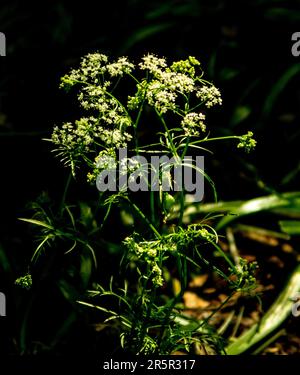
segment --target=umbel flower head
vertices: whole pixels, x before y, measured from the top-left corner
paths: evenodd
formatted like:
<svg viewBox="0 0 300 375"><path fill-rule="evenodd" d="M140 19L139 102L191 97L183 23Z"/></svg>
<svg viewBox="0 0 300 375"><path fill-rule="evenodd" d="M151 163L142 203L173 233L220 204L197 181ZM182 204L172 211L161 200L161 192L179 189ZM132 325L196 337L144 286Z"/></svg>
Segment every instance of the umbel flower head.
<svg viewBox="0 0 300 375"><path fill-rule="evenodd" d="M82 162L89 167L88 181L95 181L98 170L96 157L103 151L110 153L116 153L117 149L135 145L136 152L139 142L137 138L139 134L137 130L143 119L142 113L148 113L152 110L164 127L163 131L166 132L166 121L172 115L172 128L182 133L175 136L181 137L181 144L186 137L200 137L205 138L206 126L205 122L207 110L214 106L222 104L220 91L213 84L202 78L203 74L200 63L196 58L191 56L184 60L175 61L169 64L165 58L150 54L144 55L137 64L132 63L127 57L120 57L114 61L110 61L109 57L100 53L92 53L83 57L78 68L72 70L62 78L60 87L69 90L73 88L77 88L77 96L80 106L85 112L84 116L72 122L66 122L59 127L55 126L50 141L56 146L56 150L66 165L71 166L73 174ZM251 138L253 133L249 132L244 136L239 137L238 148L243 148L248 151L255 147L256 141ZM172 142L169 137L164 145L168 147ZM118 91L123 81L125 83L122 90ZM126 93L129 87L131 91Z"/></svg>
<svg viewBox="0 0 300 375"><path fill-rule="evenodd" d="M200 134L200 131L205 132L206 128L205 123L204 125L205 115L201 113L199 113L189 112L183 119L181 123L182 127L184 131L187 136L198 135Z"/></svg>

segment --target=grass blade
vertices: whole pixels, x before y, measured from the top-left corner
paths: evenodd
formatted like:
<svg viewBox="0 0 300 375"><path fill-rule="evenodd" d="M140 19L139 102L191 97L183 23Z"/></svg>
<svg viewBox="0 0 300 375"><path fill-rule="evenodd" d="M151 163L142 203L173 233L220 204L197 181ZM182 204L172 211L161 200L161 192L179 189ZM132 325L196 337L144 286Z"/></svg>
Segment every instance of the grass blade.
<svg viewBox="0 0 300 375"><path fill-rule="evenodd" d="M294 271L285 287L278 297L277 299L266 313L261 320L261 322L254 325L246 332L243 334L235 341L226 348L226 354L233 355L241 354L251 349L255 345L267 338L273 332L290 316L292 309L294 303L292 299L300 290L300 263Z"/></svg>

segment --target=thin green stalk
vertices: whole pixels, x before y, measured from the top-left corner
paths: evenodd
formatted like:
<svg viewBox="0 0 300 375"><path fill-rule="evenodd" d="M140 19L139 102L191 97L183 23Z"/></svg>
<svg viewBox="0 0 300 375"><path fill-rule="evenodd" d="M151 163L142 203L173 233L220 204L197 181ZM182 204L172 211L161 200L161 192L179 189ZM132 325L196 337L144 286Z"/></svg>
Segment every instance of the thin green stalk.
<svg viewBox="0 0 300 375"><path fill-rule="evenodd" d="M235 293L236 292L232 292L212 313L199 324L195 330L196 330L200 329L203 325L208 323L210 319L226 305L233 296Z"/></svg>
<svg viewBox="0 0 300 375"><path fill-rule="evenodd" d="M156 288L152 288L151 294L150 297L150 301L147 307L147 311L145 320L147 323L150 319L151 317L151 313L154 303L155 298L156 300ZM144 339L147 333L147 327L148 326L144 325L141 332L142 334L139 341L141 347L143 345Z"/></svg>
<svg viewBox="0 0 300 375"><path fill-rule="evenodd" d="M134 309L133 308L135 320L134 318L131 326L131 330L128 341L128 345L129 349L131 345L132 344L135 337L136 333L135 331L137 326L138 320L138 316L143 316L143 310L142 312L143 302L143 298L146 292L147 281L144 277L142 280L142 289L140 294L135 302ZM149 270L149 264L147 264L147 268L146 273L147 274Z"/></svg>
<svg viewBox="0 0 300 375"><path fill-rule="evenodd" d="M203 105L203 102L201 102L189 110L189 112L193 112L194 111L199 107Z"/></svg>
<svg viewBox="0 0 300 375"><path fill-rule="evenodd" d="M138 138L137 133L137 128L143 111L144 105L144 97L140 106L136 120L134 123L133 127L134 129L134 134L135 150L136 154L139 154Z"/></svg>
<svg viewBox="0 0 300 375"><path fill-rule="evenodd" d="M60 213L62 214L63 209L65 204L67 194L71 181L72 177L72 173L70 172L67 179L63 193L60 205Z"/></svg>
<svg viewBox="0 0 300 375"><path fill-rule="evenodd" d="M281 330L277 332L270 338L260 346L253 352L254 355L258 355L259 354L266 348L274 342L280 337L286 334L286 330L285 329L281 329Z"/></svg>
<svg viewBox="0 0 300 375"><path fill-rule="evenodd" d="M173 142L173 140L170 134L170 132L165 121L163 117L157 109L155 109L155 111L157 114L167 134L168 139L169 141L170 147L172 154L176 157L178 157L178 154L175 146Z"/></svg>
<svg viewBox="0 0 300 375"><path fill-rule="evenodd" d="M241 139L241 137L239 136L225 136L223 137L207 138L202 139L194 142L191 142L191 145L194 145L199 143L215 141L231 139Z"/></svg>
<svg viewBox="0 0 300 375"><path fill-rule="evenodd" d="M180 192L180 208L178 224L180 226L182 225L184 212L185 201L184 190L182 186L182 190ZM185 146L181 156L181 160L183 160L185 156L188 149L190 138L191 137L187 137Z"/></svg>
<svg viewBox="0 0 300 375"><path fill-rule="evenodd" d="M181 280L181 285L180 292L175 296L171 302L170 306L169 306L165 317L163 322L161 326L161 332L158 341L158 348L163 340L164 330L170 320L171 315L174 308L183 295L187 284L187 258L183 256L183 266L182 264L180 256L178 256L177 259L177 266L178 270ZM182 272L183 269L183 274Z"/></svg>
<svg viewBox="0 0 300 375"><path fill-rule="evenodd" d="M161 236L160 234L154 226L140 209L140 208L127 197L128 202L129 202L134 209L145 222L151 229L157 238L161 238Z"/></svg>

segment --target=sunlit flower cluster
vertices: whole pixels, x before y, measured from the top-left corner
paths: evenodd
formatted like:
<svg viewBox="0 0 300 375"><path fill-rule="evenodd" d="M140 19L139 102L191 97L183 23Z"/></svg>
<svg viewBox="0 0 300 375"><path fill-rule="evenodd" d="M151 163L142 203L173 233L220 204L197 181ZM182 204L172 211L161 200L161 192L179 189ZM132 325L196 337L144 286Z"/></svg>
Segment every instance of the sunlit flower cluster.
<svg viewBox="0 0 300 375"><path fill-rule="evenodd" d="M61 78L61 87L65 88L69 88L80 82L90 83L95 85L99 84L100 80L100 75L106 71L106 65L108 61L108 57L106 55L98 53L91 53L82 58L81 63L79 69L72 69L70 73Z"/></svg>
<svg viewBox="0 0 300 375"><path fill-rule="evenodd" d="M221 93L220 92L215 86L211 85L212 86L203 86L198 89L196 93L196 96L204 103L207 108L209 108L216 105L221 105L222 103Z"/></svg>
<svg viewBox="0 0 300 375"><path fill-rule="evenodd" d="M148 71L155 76L156 76L160 75L167 66L167 63L165 58L160 58L152 54L149 54L141 58L142 61L138 64L141 70L146 70Z"/></svg>
<svg viewBox="0 0 300 375"><path fill-rule="evenodd" d="M176 94L170 90L166 89L165 85L159 81L154 80L147 87L144 95L147 100L149 105L155 107L161 114L166 113L170 109L174 111L176 107L175 102L176 98Z"/></svg>
<svg viewBox="0 0 300 375"><path fill-rule="evenodd" d="M73 124L69 122L63 124L61 127L55 126L53 131L51 141L60 149L64 149L71 152L74 151L89 151L91 146L95 140L95 134L100 130L99 128L97 119L91 116L90 118L84 117L74 122L76 123Z"/></svg>
<svg viewBox="0 0 300 375"><path fill-rule="evenodd" d="M191 112L185 116L181 122L182 127L184 131L187 136L196 136L200 134L199 130L203 132L205 132L206 128L205 123L204 125L205 115L201 113L197 113Z"/></svg>
<svg viewBox="0 0 300 375"><path fill-rule="evenodd" d="M68 161L74 173L74 165L80 158L89 162L89 166L93 165L95 156L102 150L115 150L122 147L128 147L136 134L136 130L145 106L153 109L161 119L170 114L175 115L173 123L177 129L181 129L183 137L198 137L206 131L205 114L195 110L202 104L207 108L222 104L220 91L213 85L201 78L203 74L200 63L196 58L191 56L184 60L175 61L168 65L167 59L151 54L144 55L138 64L134 64L126 57L120 57L114 61L110 61L107 55L99 53L92 53L82 58L79 67L63 77L60 86L68 90L74 86L78 89L77 96L80 106L89 114L76 121L66 123L59 127L55 126L51 139L64 159ZM135 87L124 103L124 92L118 93L117 87L123 79L127 79L130 88ZM256 145L247 137L241 139L238 147L243 147L247 150ZM92 181L95 177L90 171L88 179Z"/></svg>
<svg viewBox="0 0 300 375"><path fill-rule="evenodd" d="M151 79L145 79L137 85L137 93L133 96L129 96L128 105L129 109L136 109L146 100L150 106L154 107L159 113L164 114L169 110L176 112L178 105L176 102L180 95L187 95L196 90L196 82L194 77L195 73L195 66L200 64L195 58L191 58L185 61L181 61L174 63L169 68L165 59L156 57L155 55L149 54L143 57L139 66L142 70L146 70L152 75Z"/></svg>
<svg viewBox="0 0 300 375"><path fill-rule="evenodd" d="M130 74L134 68L134 64L133 64L130 62L129 62L127 57L120 57L116 62L109 64L106 66L107 70L111 77L122 76L125 74Z"/></svg>
<svg viewBox="0 0 300 375"><path fill-rule="evenodd" d="M115 151L112 147L111 149L106 149L100 152L99 153L94 160L93 167L93 171L88 173L87 176L87 181L91 183L95 181L100 172L104 170L108 170L115 169L117 166L117 160Z"/></svg>
<svg viewBox="0 0 300 375"><path fill-rule="evenodd" d="M91 53L86 56L82 58L80 66L78 69L72 69L70 73L62 77L61 83L61 87L68 88L78 83L89 83L97 86L104 84L103 78L106 73L112 77L123 76L123 74L130 74L134 68L134 64L130 62L127 57L122 57L118 58L115 62L109 63L108 56L98 53ZM106 79L105 86L109 86L111 82Z"/></svg>

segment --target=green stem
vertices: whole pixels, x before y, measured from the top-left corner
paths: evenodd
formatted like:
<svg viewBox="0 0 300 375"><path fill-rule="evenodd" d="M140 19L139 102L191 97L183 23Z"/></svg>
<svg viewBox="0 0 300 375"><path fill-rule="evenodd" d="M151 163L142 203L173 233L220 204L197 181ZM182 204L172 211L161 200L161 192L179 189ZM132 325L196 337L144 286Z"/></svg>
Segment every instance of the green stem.
<svg viewBox="0 0 300 375"><path fill-rule="evenodd" d="M207 324L212 317L223 308L233 296L235 293L236 292L232 292L212 313L205 319L200 323L196 329L197 330L201 328L204 324Z"/></svg>
<svg viewBox="0 0 300 375"><path fill-rule="evenodd" d="M128 117L130 120L131 118L131 117L128 112L125 106L112 94L108 91L105 91L105 95L106 94L116 101L122 108Z"/></svg>
<svg viewBox="0 0 300 375"><path fill-rule="evenodd" d="M168 139L170 144L171 154L172 152L173 156L178 157L178 154L174 144L172 138L170 134L170 132L165 121L163 117L157 109L155 107L155 110L167 134Z"/></svg>
<svg viewBox="0 0 300 375"><path fill-rule="evenodd" d="M191 145L198 144L198 143L214 141L220 140L233 139L241 139L241 137L239 136L224 136L224 137L208 138L204 138L204 139L193 142L191 142Z"/></svg>
<svg viewBox="0 0 300 375"><path fill-rule="evenodd" d="M201 102L189 110L189 112L191 112L195 110L199 107L203 105L204 102L203 101Z"/></svg>
<svg viewBox="0 0 300 375"><path fill-rule="evenodd" d="M164 331L165 328L169 323L172 312L177 303L179 302L183 295L186 288L187 282L187 261L186 257L183 257L183 264L180 258L179 256L177 259L177 266L178 270L181 280L180 292L172 299L163 322L161 326L161 330L157 345L160 346L163 339Z"/></svg>
<svg viewBox="0 0 300 375"><path fill-rule="evenodd" d="M140 81L130 73L127 73L129 77L130 76L136 83L138 83L139 85Z"/></svg>
<svg viewBox="0 0 300 375"><path fill-rule="evenodd" d="M151 317L151 313L154 303L155 298L156 300L156 288L152 288L152 289L150 297L150 301L147 307L146 319L144 320L148 323ZM143 325L139 342L141 347L143 346L144 339L147 333L147 326L145 325ZM141 350L140 348L139 353Z"/></svg>
<svg viewBox="0 0 300 375"><path fill-rule="evenodd" d="M231 261L224 251L213 241L209 241L215 248L226 261L231 268L232 270L236 269L236 268L235 264Z"/></svg>
<svg viewBox="0 0 300 375"><path fill-rule="evenodd" d="M182 189L180 192L180 209L178 225L181 226L182 224L184 212L184 205L185 201L184 192L183 186ZM190 138L191 137L187 137L185 146L181 156L181 160L183 160L185 156L188 149Z"/></svg>
<svg viewBox="0 0 300 375"><path fill-rule="evenodd" d="M137 155L139 152L138 142L137 129L141 116L143 110L144 104L144 99L145 101L144 97L140 106L138 114L135 122L133 126L134 128L134 133L135 147L135 151Z"/></svg>
<svg viewBox="0 0 300 375"><path fill-rule="evenodd" d="M157 238L160 239L161 237L160 233L157 230L154 226L140 209L140 208L127 197L128 202L129 202L134 209L145 222L151 229Z"/></svg>
<svg viewBox="0 0 300 375"><path fill-rule="evenodd" d="M65 204L66 198L67 193L71 182L72 174L71 172L70 172L67 179L65 187L63 193L60 205L60 209L61 215Z"/></svg>

